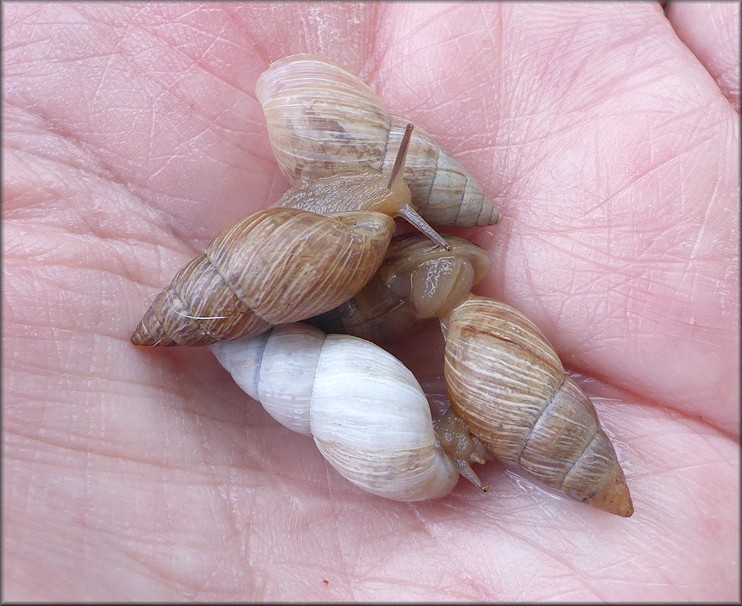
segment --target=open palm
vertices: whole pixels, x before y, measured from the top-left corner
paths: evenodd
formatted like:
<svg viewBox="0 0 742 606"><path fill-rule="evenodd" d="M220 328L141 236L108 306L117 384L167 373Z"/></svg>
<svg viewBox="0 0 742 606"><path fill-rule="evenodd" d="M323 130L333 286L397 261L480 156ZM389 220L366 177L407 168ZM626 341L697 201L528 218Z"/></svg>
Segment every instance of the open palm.
<svg viewBox="0 0 742 606"><path fill-rule="evenodd" d="M739 155L738 5L680 5L667 13L653 4L416 4L84 5L4 4L4 519L6 599L221 600L585 600L734 599L738 597L739 511L738 203ZM446 499L409 505L362 493L335 473L308 439L285 430L239 390L207 349L136 349L127 339L156 292L224 226L273 202L288 187L272 157L254 82L271 61L296 52L317 52L361 75L396 113L425 128L479 180L503 213L501 225L464 232L491 253L494 268L476 291L518 307L542 328L570 370L592 398L625 470L637 513L625 520L561 498L495 462L477 470L493 489L485 496L463 481ZM441 393L441 334L434 327L395 349L433 395Z"/></svg>

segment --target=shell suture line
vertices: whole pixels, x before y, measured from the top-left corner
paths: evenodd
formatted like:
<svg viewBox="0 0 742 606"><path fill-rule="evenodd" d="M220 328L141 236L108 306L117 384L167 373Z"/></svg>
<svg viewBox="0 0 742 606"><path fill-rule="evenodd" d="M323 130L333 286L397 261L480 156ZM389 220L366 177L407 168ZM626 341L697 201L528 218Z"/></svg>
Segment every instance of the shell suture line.
<svg viewBox="0 0 742 606"><path fill-rule="evenodd" d="M524 438L523 445L517 456L518 465L520 463L523 452L526 448L531 437L539 426L547 411L554 403L557 395L565 382L565 376L562 376L562 378L546 405L543 409L539 418L530 428L528 433Z"/></svg>
<svg viewBox="0 0 742 606"><path fill-rule="evenodd" d="M587 441L580 455L576 457L570 466L568 470L565 472L558 489L561 490L563 485L570 473L574 468L577 463L578 463L589 447L599 434L600 432L600 426L596 423L591 439Z"/></svg>

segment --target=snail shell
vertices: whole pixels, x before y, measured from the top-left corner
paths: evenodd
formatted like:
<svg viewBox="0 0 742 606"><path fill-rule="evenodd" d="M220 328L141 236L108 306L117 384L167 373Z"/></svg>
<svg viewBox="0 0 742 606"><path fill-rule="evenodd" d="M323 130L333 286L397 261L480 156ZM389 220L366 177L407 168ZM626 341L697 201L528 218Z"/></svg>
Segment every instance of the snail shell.
<svg viewBox="0 0 742 606"><path fill-rule="evenodd" d="M273 418L291 430L312 437L321 453L341 475L363 490L379 496L401 501L415 501L436 498L448 494L457 483L461 465L468 467L467 461L481 460L481 451L470 444L463 445L458 452L461 461L457 462L443 449L435 434L429 405L420 385L409 370L390 354L372 343L346 335L325 335L317 329L303 324L281 325L253 339L215 343L211 348L219 361L246 393L260 402Z"/></svg>
<svg viewBox="0 0 742 606"><path fill-rule="evenodd" d="M294 209L272 208L250 215L225 230L210 243L205 252L182 268L166 289L159 293L132 336L130 341L137 345L206 345L217 341L251 337L267 330L273 325L298 321L334 308L360 290L380 265L394 230L394 221L386 215L375 212L351 212L329 217Z"/></svg>
<svg viewBox="0 0 742 606"><path fill-rule="evenodd" d="M627 517L633 514L633 504L612 444L601 428L594 406L574 381L566 375L558 356L539 329L520 312L502 303L482 297L471 296L442 322L445 336L445 377L449 396L453 409L496 458L516 465L566 496L612 513Z"/></svg>
<svg viewBox="0 0 742 606"><path fill-rule="evenodd" d="M383 342L407 337L419 327L423 320L446 315L468 297L473 286L490 270L490 260L485 251L463 238L452 236L446 237L450 250L444 250L417 233L394 237L381 266L364 288L352 298L333 310L307 321L326 332L351 334L375 342Z"/></svg>
<svg viewBox="0 0 742 606"><path fill-rule="evenodd" d="M273 152L284 175L293 183L344 173L361 171L386 172L392 164L408 120L390 114L376 94L365 83L336 64L317 56L301 54L287 57L273 63L259 78L256 85L256 95L264 110ZM456 225L462 227L492 225L499 221L499 213L477 183L455 159L435 144L425 131L417 127L412 136L404 177L412 193L412 202L422 216L432 225Z"/></svg>

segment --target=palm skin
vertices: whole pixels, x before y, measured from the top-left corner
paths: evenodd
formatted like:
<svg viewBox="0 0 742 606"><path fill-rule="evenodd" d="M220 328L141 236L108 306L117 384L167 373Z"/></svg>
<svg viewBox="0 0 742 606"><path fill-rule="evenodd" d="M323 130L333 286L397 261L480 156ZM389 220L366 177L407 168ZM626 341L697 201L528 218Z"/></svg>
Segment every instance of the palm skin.
<svg viewBox="0 0 742 606"><path fill-rule="evenodd" d="M121 600L729 600L738 598L739 519L738 98L722 59L738 53L697 43L680 7L672 25L653 4L297 5L73 5L5 4L4 237L4 582L6 599ZM393 111L426 128L477 177L504 213L501 225L465 233L489 251L494 267L476 292L514 304L540 326L591 398L623 464L637 513L625 520L561 498L497 463L476 469L493 490L485 496L462 480L450 497L433 502L402 504L363 494L333 472L310 440L285 430L242 393L205 349L147 350L130 345L129 335L157 291L223 227L273 202L287 187L271 155L254 84L270 61L295 52L314 52L337 61L369 82ZM433 328L394 349L433 395L441 393L440 334Z"/></svg>

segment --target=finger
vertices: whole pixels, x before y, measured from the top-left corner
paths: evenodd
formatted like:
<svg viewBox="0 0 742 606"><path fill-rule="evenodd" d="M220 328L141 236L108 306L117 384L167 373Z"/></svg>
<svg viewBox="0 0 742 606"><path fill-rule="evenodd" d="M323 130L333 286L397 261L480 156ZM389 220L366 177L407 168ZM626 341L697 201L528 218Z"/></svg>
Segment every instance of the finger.
<svg viewBox="0 0 742 606"><path fill-rule="evenodd" d="M736 2L669 2L666 8L666 15L678 36L705 67L714 79L722 93L729 101L736 111L740 111L740 77L739 73L740 35L740 5Z"/></svg>

